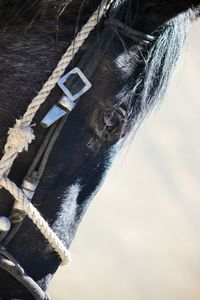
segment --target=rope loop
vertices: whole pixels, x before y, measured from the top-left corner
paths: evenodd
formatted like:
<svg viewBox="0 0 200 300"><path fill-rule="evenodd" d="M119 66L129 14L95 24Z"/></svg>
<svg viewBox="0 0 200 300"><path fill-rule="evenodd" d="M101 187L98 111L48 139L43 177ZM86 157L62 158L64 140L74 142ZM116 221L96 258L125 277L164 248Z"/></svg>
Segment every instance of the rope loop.
<svg viewBox="0 0 200 300"><path fill-rule="evenodd" d="M50 227L46 220L42 217L40 213L32 204L27 198L23 191L13 182L7 177L4 177L0 179L0 184L20 203L22 208L27 215L33 222L52 247L59 255L61 259L61 265L65 265L69 263L71 259L70 253L63 243L57 236Z"/></svg>

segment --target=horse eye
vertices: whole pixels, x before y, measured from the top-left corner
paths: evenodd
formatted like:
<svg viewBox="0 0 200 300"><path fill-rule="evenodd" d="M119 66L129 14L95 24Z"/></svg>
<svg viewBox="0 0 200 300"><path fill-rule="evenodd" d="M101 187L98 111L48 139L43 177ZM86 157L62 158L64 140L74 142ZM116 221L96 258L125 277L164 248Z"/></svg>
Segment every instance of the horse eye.
<svg viewBox="0 0 200 300"><path fill-rule="evenodd" d="M115 126L106 126L107 131L111 134L115 132L115 130L119 127Z"/></svg>
<svg viewBox="0 0 200 300"><path fill-rule="evenodd" d="M121 128L121 124L123 123L125 116L125 111L120 108L117 109L113 111L108 111L104 112L103 118L103 122L105 126L107 131L112 134L113 132L114 134L116 130Z"/></svg>

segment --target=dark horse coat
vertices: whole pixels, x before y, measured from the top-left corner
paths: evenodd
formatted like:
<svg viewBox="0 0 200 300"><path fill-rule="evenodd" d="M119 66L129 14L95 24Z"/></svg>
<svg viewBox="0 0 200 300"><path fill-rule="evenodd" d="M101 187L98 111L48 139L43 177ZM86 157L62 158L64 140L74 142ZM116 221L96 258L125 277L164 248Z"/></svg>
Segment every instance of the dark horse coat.
<svg viewBox="0 0 200 300"><path fill-rule="evenodd" d="M69 117L54 147L41 182L34 197L33 202L61 239L69 246L73 240L77 227L91 200L101 183L121 142L126 139L129 133L134 132L143 119L151 110L157 101L162 98L183 44L187 27L194 15L189 9L197 6L200 1L120 0L116 0L108 16L116 18L123 22L128 26L142 32L154 34L157 40L147 47L145 43L133 41L126 37L120 35L114 27L112 33L114 37L112 44L107 50L92 79L93 88L84 96ZM7 131L25 111L32 98L35 96L54 69L61 56L73 39L75 33L86 21L99 4L99 0L82 1L78 0L64 1L37 1L21 0L13 1L0 1L0 118L1 122L0 135L0 146L2 152L6 139ZM59 258L36 229L31 221L27 217L23 225L15 237L8 245L8 249L30 275L46 290L50 277L55 272L59 264ZM19 156L12 169L10 176L19 186L46 133L45 129L38 124L47 111L58 98L60 92L57 87L51 94L48 100L41 108L34 121L37 124L35 128L36 139L30 147L30 151ZM32 298L21 285L0 269L0 296L4 299L18 298L27 300ZM0 190L0 215L9 216L13 201L12 197L4 190ZM76 65L85 50L98 40L98 32L105 26L101 23L75 58L71 66Z"/></svg>

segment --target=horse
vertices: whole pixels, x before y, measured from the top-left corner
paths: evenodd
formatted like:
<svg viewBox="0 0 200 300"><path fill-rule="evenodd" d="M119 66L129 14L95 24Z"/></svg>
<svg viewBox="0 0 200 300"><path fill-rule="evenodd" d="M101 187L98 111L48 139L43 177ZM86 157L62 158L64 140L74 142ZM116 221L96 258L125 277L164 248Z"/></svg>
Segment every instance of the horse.
<svg viewBox="0 0 200 300"><path fill-rule="evenodd" d="M103 182L115 156L123 145L135 132L143 120L163 97L184 43L188 26L198 14L199 1L176 1L142 0L115 0L73 59L66 72L81 64L94 68L90 80L92 87L84 94L68 116L53 145L32 201L52 229L69 249L79 225L91 201ZM13 1L0 1L1 44L0 49L0 99L1 103L0 110L1 124L0 133L0 147L3 154L8 130L24 113L31 100L37 93L55 68L60 58L79 30L87 21L100 4L100 0L84 1L77 0L59 1L31 1L27 0ZM23 268L29 276L45 291L53 275L60 264L60 258L37 229L29 218L25 217L12 238L5 236L1 237L1 244ZM48 98L39 110L33 121L34 130L36 138L30 146L28 151L19 155L10 172L9 178L20 186L50 129L40 125L42 120L46 120L46 116L63 92L56 86ZM17 280L6 271L0 268L0 295L2 299L34 299L33 295ZM9 217L12 211L14 199L3 187L0 191L0 216Z"/></svg>

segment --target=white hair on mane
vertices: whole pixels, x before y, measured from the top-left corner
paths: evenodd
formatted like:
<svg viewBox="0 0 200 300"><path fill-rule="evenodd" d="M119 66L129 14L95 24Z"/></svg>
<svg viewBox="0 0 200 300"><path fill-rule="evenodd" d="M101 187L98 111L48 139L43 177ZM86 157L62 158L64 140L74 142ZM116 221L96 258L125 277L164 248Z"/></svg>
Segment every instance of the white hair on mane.
<svg viewBox="0 0 200 300"><path fill-rule="evenodd" d="M191 12L187 12L179 15L152 34L157 38L152 44L149 49L142 48L142 42L138 45L134 45L129 51L125 50L123 54L115 61L116 65L125 76L130 76L126 80L126 84L116 97L118 100L114 108L115 109L130 99L132 103L130 113L126 122L130 125L127 128L127 134L134 134L143 120L164 97L175 67L184 45L187 31L192 18ZM136 77L137 69L141 71L139 73Z"/></svg>

